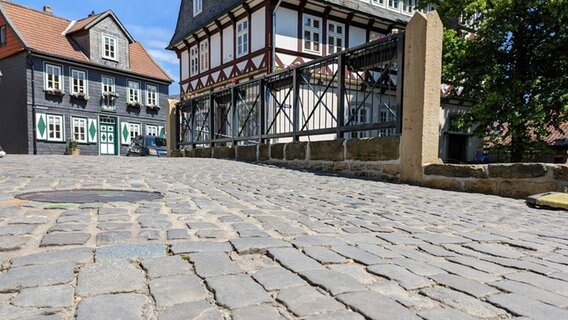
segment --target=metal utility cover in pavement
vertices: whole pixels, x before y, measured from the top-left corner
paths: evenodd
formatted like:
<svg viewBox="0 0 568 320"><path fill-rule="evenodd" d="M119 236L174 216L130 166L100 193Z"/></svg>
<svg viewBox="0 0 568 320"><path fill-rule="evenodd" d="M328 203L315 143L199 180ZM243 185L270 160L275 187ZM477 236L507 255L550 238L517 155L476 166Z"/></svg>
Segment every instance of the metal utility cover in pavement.
<svg viewBox="0 0 568 320"><path fill-rule="evenodd" d="M22 200L55 203L82 203L105 202L133 202L145 200L154 200L162 198L162 194L158 192L123 190L86 189L88 190L66 190L44 191L20 194L15 197Z"/></svg>

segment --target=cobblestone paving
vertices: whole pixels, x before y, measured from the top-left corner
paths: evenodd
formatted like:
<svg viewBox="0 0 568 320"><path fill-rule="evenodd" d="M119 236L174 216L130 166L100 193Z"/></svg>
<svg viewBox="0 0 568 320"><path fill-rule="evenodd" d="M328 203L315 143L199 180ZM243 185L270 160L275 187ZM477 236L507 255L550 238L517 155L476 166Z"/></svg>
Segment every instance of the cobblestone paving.
<svg viewBox="0 0 568 320"><path fill-rule="evenodd" d="M218 160L8 156L0 160L0 319L350 319L568 319L568 216L567 212L530 209L519 200L320 175L266 166ZM18 200L13 196L22 192L79 188L101 188L163 191L165 198L149 202L89 204L50 204Z"/></svg>

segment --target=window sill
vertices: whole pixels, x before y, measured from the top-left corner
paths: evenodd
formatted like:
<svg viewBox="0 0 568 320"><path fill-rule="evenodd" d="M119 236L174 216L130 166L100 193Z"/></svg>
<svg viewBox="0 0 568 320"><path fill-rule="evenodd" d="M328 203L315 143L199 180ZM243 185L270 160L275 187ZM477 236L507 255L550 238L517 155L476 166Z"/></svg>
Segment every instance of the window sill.
<svg viewBox="0 0 568 320"><path fill-rule="evenodd" d="M116 63L120 63L120 61L116 59L108 57L104 57L103 55L102 59L105 60Z"/></svg>
<svg viewBox="0 0 568 320"><path fill-rule="evenodd" d="M57 89L45 89L43 90L45 94L49 95L62 97L65 96L65 92L62 91Z"/></svg>

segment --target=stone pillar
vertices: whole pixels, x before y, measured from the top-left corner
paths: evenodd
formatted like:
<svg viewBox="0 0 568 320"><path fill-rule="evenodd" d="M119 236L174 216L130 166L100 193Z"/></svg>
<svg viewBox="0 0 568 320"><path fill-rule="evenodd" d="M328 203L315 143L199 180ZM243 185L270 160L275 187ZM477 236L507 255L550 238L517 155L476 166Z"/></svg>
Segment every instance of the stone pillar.
<svg viewBox="0 0 568 320"><path fill-rule="evenodd" d="M403 117L401 143L401 181L412 184L422 184L422 167L426 164L439 162L438 154L439 150L439 123L440 103L441 69L443 34L443 26L437 13L433 11L426 14L416 13L407 26L405 37L405 47L403 92Z"/></svg>
<svg viewBox="0 0 568 320"><path fill-rule="evenodd" d="M168 99L168 108L166 114L166 123L167 143L168 157L171 157L173 152L177 149L175 144L177 140L175 136L175 132L176 120L175 118L176 114L176 109L175 107L178 100L174 99Z"/></svg>

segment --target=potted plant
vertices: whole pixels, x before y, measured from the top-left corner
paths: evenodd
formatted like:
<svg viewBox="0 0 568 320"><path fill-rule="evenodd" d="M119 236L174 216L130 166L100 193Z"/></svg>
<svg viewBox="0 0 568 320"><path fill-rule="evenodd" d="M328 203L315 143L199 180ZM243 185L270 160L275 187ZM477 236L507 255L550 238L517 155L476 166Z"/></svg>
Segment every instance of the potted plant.
<svg viewBox="0 0 568 320"><path fill-rule="evenodd" d="M47 89L43 91L49 95L57 96L61 96L61 97L65 95L65 94L62 90L58 89Z"/></svg>
<svg viewBox="0 0 568 320"><path fill-rule="evenodd" d="M88 101L90 97L84 93L83 92L79 92L77 93L73 93L71 96L76 99Z"/></svg>
<svg viewBox="0 0 568 320"><path fill-rule="evenodd" d="M131 102L127 102L127 106L129 107L136 108L140 108L142 104L140 102L136 101L129 101Z"/></svg>
<svg viewBox="0 0 568 320"><path fill-rule="evenodd" d="M71 139L69 142L68 148L70 156L71 155L80 155L80 151L78 147L78 141L74 139Z"/></svg>

